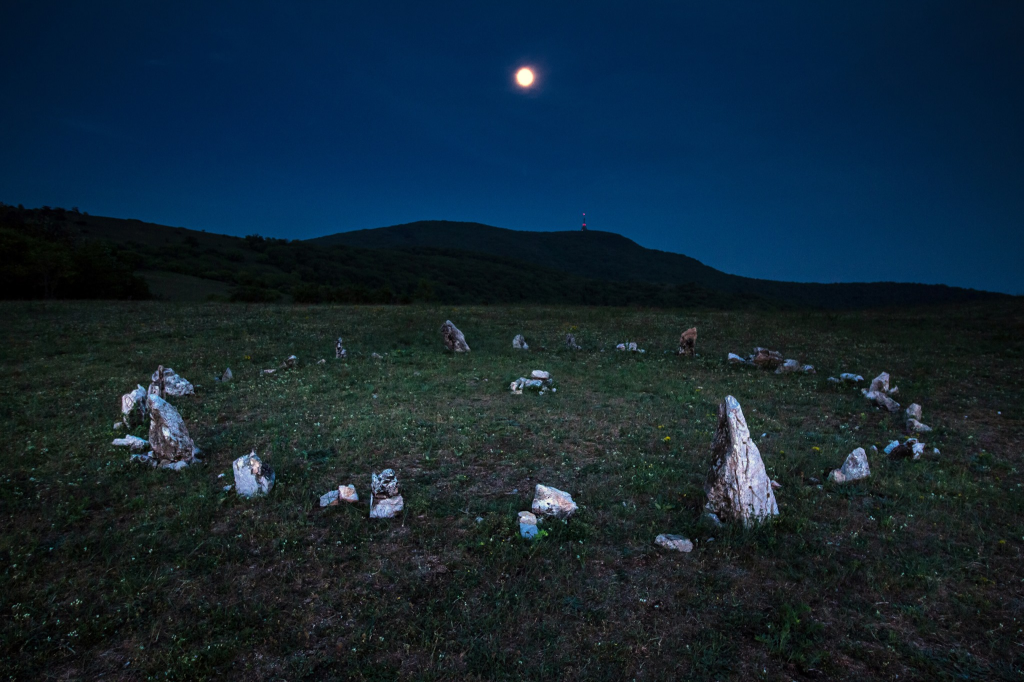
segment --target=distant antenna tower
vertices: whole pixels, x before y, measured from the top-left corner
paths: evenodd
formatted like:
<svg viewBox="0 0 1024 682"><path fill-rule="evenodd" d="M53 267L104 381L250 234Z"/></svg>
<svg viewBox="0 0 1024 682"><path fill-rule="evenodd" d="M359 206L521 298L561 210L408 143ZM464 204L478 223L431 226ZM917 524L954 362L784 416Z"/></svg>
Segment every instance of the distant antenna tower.
<svg viewBox="0 0 1024 682"><path fill-rule="evenodd" d="M581 231L587 231L586 219L586 215L584 211L583 216L583 221Z"/></svg>

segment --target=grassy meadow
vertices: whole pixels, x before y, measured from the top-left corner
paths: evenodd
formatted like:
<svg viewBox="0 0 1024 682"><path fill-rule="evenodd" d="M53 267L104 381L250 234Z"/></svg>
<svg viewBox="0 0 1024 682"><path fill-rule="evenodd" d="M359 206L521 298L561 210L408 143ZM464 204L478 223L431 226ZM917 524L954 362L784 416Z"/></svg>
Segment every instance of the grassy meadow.
<svg viewBox="0 0 1024 682"><path fill-rule="evenodd" d="M574 307L300 306L81 302L1 304L0 347L0 673L7 679L75 679L602 680L1022 679L1024 675L1024 442L1024 310L1017 302L882 312L708 312ZM727 393L737 396L778 492L779 520L752 530L702 525L703 488L718 405ZM171 398L203 453L204 464L174 473L131 464L127 450L110 446L121 394L147 380L158 364L172 367L196 385L196 396ZM854 388L831 385L825 378L843 372L891 374L901 405L922 404L928 449L921 461L892 461L869 450L872 478L842 487L824 481L850 451L903 437L903 417L874 409ZM319 495L350 482L367 503L371 471L394 467L402 484L406 510L397 520L367 520L368 504L319 508ZM546 522L544 536L530 543L519 537L515 513L528 509L537 482L570 491L581 510L567 522ZM248 501L222 489L232 481L230 462L253 449L277 472L270 496ZM725 364L728 351L746 355L759 344L818 367L818 375L778 375ZM507 384L535 368L553 372L557 394L513 396ZM464 332L473 352L460 357L445 353L437 330L447 318ZM658 533L682 533L696 543L691 554L666 553L652 544ZM699 330L696 359L674 356L679 332L694 324ZM261 376L293 352L299 368ZM615 343L636 340L646 354L614 352ZM584 351L566 352L561 339L571 330ZM532 350L513 351L510 340L521 331ZM349 359L333 359L337 336L344 337ZM212 379L229 365L236 379L221 385Z"/></svg>

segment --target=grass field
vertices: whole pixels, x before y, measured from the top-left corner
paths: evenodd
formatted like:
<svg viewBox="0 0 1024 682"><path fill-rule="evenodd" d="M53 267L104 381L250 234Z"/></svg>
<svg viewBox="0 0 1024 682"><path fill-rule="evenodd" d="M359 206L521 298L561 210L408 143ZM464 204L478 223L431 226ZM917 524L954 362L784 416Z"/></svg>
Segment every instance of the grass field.
<svg viewBox="0 0 1024 682"><path fill-rule="evenodd" d="M1016 304L860 313L733 313L542 307L324 307L135 303L5 303L0 348L0 671L10 679L459 679L665 680L670 679L1021 679L1024 674L1024 460L1024 308ZM738 397L771 476L781 484L779 520L756 529L705 527L700 513L717 406L727 393ZM173 368L197 385L196 396L172 399L205 455L205 464L175 473L130 464L127 451L110 446L121 394L147 379L159 363ZM902 417L876 411L855 389L828 384L827 375L891 373L902 405L919 402L932 432L922 461L892 461L870 452L872 478L846 487L817 483L855 447L881 446L903 434ZM407 502L402 518L370 522L366 505L320 508L317 497L342 483L353 483L366 501L371 470L396 469ZM537 482L568 490L581 507L572 520L545 524L546 536L530 543L518 537L515 513L528 508ZM268 498L246 501L221 489L231 481L230 462L253 449L277 472L277 484ZM782 376L725 365L726 352L748 353L759 344L819 367L819 374ZM508 394L508 383L533 369L551 370L559 391L545 396ZM437 329L449 317L463 330L473 351L464 357L444 353ZM658 533L680 533L696 542L691 554L667 554L652 545ZM697 359L673 356L680 330L699 327ZM302 360L298 369L260 376L294 352ZM646 355L613 352L622 341L638 341ZM570 329L585 350L573 354L560 345ZM334 361L333 342L343 335L350 359ZM511 338L524 332L532 351L513 351ZM212 381L227 365L235 372L231 384Z"/></svg>

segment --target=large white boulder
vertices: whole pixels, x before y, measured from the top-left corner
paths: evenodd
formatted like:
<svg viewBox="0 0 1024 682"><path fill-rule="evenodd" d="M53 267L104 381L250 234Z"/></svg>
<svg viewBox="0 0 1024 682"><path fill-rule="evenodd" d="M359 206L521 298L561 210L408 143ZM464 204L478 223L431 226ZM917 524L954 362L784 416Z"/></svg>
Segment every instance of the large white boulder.
<svg viewBox="0 0 1024 682"><path fill-rule="evenodd" d="M577 511L578 507L569 493L539 483L535 489L535 496L531 506L532 513L539 516L548 516L560 519L567 519Z"/></svg>

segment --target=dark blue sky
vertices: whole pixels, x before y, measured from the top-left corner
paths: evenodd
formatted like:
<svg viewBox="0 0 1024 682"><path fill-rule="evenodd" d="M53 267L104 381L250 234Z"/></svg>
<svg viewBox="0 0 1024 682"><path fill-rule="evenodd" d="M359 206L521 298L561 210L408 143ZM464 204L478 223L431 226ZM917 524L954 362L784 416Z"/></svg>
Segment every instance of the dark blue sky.
<svg viewBox="0 0 1024 682"><path fill-rule="evenodd" d="M527 231L577 229L584 210L591 228L618 232L652 248L684 253L729 273L801 281L918 281L1024 293L1024 2L794 2L490 3L307 2L303 3L3 2L0 10L0 202L49 205L231 234L300 238L426 219L468 220ZM536 68L537 84L529 93L514 87L512 74L523 64Z"/></svg>

